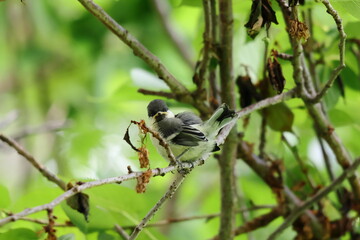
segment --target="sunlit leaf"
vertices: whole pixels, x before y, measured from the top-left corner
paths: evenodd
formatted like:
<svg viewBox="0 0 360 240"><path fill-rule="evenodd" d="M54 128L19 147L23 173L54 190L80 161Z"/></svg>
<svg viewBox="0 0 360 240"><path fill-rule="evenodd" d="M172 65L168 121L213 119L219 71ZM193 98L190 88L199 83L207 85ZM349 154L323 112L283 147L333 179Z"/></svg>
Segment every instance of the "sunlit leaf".
<svg viewBox="0 0 360 240"><path fill-rule="evenodd" d="M340 7L349 13L353 16L359 19L360 19L360 0L332 0L331 2L334 6L336 8Z"/></svg>
<svg viewBox="0 0 360 240"><path fill-rule="evenodd" d="M36 233L35 232L28 229L22 228L18 228L16 229L12 229L4 233L0 233L0 240L36 240L40 239Z"/></svg>
<svg viewBox="0 0 360 240"><path fill-rule="evenodd" d="M332 123L333 123L335 127L345 126L354 124L359 122L357 121L347 113L346 112L339 109L333 108L328 113Z"/></svg>

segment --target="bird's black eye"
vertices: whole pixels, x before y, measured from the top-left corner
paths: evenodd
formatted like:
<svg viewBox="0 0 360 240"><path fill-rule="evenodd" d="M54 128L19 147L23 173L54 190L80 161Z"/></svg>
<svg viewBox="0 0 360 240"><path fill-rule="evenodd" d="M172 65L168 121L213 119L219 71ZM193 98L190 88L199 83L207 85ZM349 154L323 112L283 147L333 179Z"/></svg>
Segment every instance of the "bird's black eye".
<svg viewBox="0 0 360 240"><path fill-rule="evenodd" d="M166 114L162 113L158 113L155 117L155 121L158 122L164 119Z"/></svg>

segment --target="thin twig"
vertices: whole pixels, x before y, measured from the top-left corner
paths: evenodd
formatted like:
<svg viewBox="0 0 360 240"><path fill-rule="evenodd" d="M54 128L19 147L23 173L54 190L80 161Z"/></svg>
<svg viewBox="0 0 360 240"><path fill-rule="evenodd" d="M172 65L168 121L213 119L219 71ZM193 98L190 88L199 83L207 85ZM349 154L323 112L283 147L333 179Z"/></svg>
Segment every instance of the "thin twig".
<svg viewBox="0 0 360 240"><path fill-rule="evenodd" d="M139 121L141 122L133 121L130 122L136 124L137 124L141 130L145 133L150 132L152 136L158 140L159 141L159 145L163 147L164 148L166 152L170 162L174 165L177 165L177 161L180 157L181 156L177 156L175 157L169 145L165 140L159 133L154 131L150 128L147 127L144 120ZM186 150L181 154L181 155L185 153Z"/></svg>
<svg viewBox="0 0 360 240"><path fill-rule="evenodd" d="M172 22L169 16L169 4L167 0L152 0L152 1L159 16L161 24L169 38L180 54L183 59L191 69L193 69L195 64L194 63L191 52L190 53L190 48L189 44L186 43L183 37L171 22Z"/></svg>
<svg viewBox="0 0 360 240"><path fill-rule="evenodd" d="M345 52L346 34L344 30L341 17L339 15L336 10L332 7L331 3L327 0L322 0L321 2L326 6L327 12L328 13L332 16L337 26L337 29L339 33L340 38L339 43L339 65L335 68L331 74L329 79L327 82L317 95L312 99L311 98L311 102L318 102L324 96L327 91L332 85L340 73L345 67Z"/></svg>
<svg viewBox="0 0 360 240"><path fill-rule="evenodd" d="M287 92L285 92L275 96L267 98L251 105L237 112L236 111L237 116L237 120L248 115L255 111L268 107L293 98L297 97L297 88L293 88ZM227 136L229 131L230 131L233 127L235 123L234 121L223 128L220 134L218 135L217 140L217 144L220 145L222 144Z"/></svg>
<svg viewBox="0 0 360 240"><path fill-rule="evenodd" d="M202 2L203 6L205 27L203 35L203 46L204 44L202 55L203 57L200 63L198 77L197 83L197 87L199 92L202 91L203 85L205 81L205 75L208 68L208 66L210 59L210 53L212 49L213 42L212 35L211 35L213 24L212 26L211 17L211 9L210 0L203 0Z"/></svg>
<svg viewBox="0 0 360 240"><path fill-rule="evenodd" d="M124 227L123 229L120 225L116 224L115 224L114 228L117 233L119 233L119 234L124 240L128 240L129 238L130 237L124 229Z"/></svg>
<svg viewBox="0 0 360 240"><path fill-rule="evenodd" d="M139 90L138 88L138 92L143 94L146 95L153 95L158 96L165 97L169 99L174 99L176 98L175 94L174 94L170 92L158 91L154 91L140 88Z"/></svg>
<svg viewBox="0 0 360 240"><path fill-rule="evenodd" d="M177 190L180 185L181 185L185 178L186 174L178 174L176 178L169 188L167 192L164 195L154 206L147 214L143 219L135 228L131 235L130 234L129 240L133 240L136 239L139 234L142 230L147 224L150 220L161 207L166 201L166 200L170 199Z"/></svg>
<svg viewBox="0 0 360 240"><path fill-rule="evenodd" d="M283 133L282 136L282 140L292 153L297 162L298 162L300 169L305 177L310 187L314 190L315 188L315 184L313 180L309 175L306 165L303 160L300 156L298 150L296 146L292 146L284 135Z"/></svg>
<svg viewBox="0 0 360 240"><path fill-rule="evenodd" d="M333 181L328 186L323 188L310 198L302 203L299 207L295 208L291 213L277 229L269 236L268 240L272 240L276 238L279 234L293 223L304 211L310 207L315 203L319 201L328 194L333 191L344 181L348 178L352 176L360 164L360 158L357 158L350 167L343 171L343 173L337 178Z"/></svg>
<svg viewBox="0 0 360 240"><path fill-rule="evenodd" d="M17 151L19 155L23 156L29 162L37 169L41 172L41 174L45 177L50 181L53 182L58 185L61 189L66 190L66 183L59 178L40 163L29 153L13 140L7 137L2 134L0 134L0 140L6 143L11 147Z"/></svg>
<svg viewBox="0 0 360 240"><path fill-rule="evenodd" d="M246 222L240 226L238 227L233 231L235 236L236 236L240 235L244 233L248 233L258 229L267 225L273 221L277 218L282 215L282 211L281 207L274 207L270 212L257 217L251 220ZM220 240L220 236L216 236L212 238L210 239L212 240Z"/></svg>
<svg viewBox="0 0 360 240"><path fill-rule="evenodd" d="M26 217L22 217L17 220L20 220L35 223L42 225L47 225L49 224L49 220L35 219ZM52 226L57 227L73 227L75 226L72 222L68 221L64 222L66 223L56 223ZM14 215L13 214L8 212L2 211L8 216Z"/></svg>
<svg viewBox="0 0 360 240"><path fill-rule="evenodd" d="M211 38L211 46L212 52L214 55L212 57L218 60L218 47L217 43L218 31L218 20L216 12L216 0L210 0L210 14L211 30L210 34ZM211 68L209 72L209 80L210 96L210 100L212 104L213 107L217 105L220 101L218 91L217 77L217 73L216 68Z"/></svg>
<svg viewBox="0 0 360 240"><path fill-rule="evenodd" d="M69 126L69 124L68 122L60 121L50 121L52 122L47 122L39 126L35 127L30 127L26 128L15 134L13 136L14 139L17 140L21 139L30 135L38 134L43 133L58 131L63 129Z"/></svg>
<svg viewBox="0 0 360 240"><path fill-rule="evenodd" d="M283 212L281 207L274 207L270 212L262 215L250 221L245 223L234 230L234 235L237 236L241 234L250 232L265 226L267 225L277 218L282 215Z"/></svg>
<svg viewBox="0 0 360 240"><path fill-rule="evenodd" d="M213 214L209 214L194 216L187 217L173 218L168 219L156 222L151 224L148 224L144 227L148 228L153 227L158 227L171 224L174 223L178 223L188 221L203 219L209 220L213 218L218 217L222 214L220 213L215 213ZM247 208L243 208L235 211L237 213L241 213L253 211L266 209L273 208L276 206L274 205L258 205ZM137 226L133 225L129 225L131 226L124 226L121 228L126 229L133 229Z"/></svg>

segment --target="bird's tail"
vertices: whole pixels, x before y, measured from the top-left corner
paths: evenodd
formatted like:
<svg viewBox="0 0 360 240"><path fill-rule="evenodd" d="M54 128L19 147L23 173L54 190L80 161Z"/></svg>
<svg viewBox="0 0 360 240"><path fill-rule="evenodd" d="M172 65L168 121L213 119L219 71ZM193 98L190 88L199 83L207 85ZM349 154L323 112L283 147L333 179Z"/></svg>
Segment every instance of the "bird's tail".
<svg viewBox="0 0 360 240"><path fill-rule="evenodd" d="M217 134L219 130L228 124L234 119L236 118L236 115L234 110L229 109L228 105L224 103L218 108L210 118L210 119L205 122L203 126L205 128L202 130L208 133L213 133Z"/></svg>

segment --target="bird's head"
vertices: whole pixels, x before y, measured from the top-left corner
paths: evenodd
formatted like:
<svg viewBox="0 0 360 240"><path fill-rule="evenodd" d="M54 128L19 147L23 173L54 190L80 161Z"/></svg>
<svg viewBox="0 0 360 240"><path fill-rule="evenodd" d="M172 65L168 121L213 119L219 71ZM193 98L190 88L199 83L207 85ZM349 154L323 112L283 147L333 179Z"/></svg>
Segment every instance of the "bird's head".
<svg viewBox="0 0 360 240"><path fill-rule="evenodd" d="M148 113L148 117L153 119L156 122L158 122L164 119L165 118L174 117L174 114L170 111L168 107L164 101L159 99L155 99L148 104L147 109Z"/></svg>

